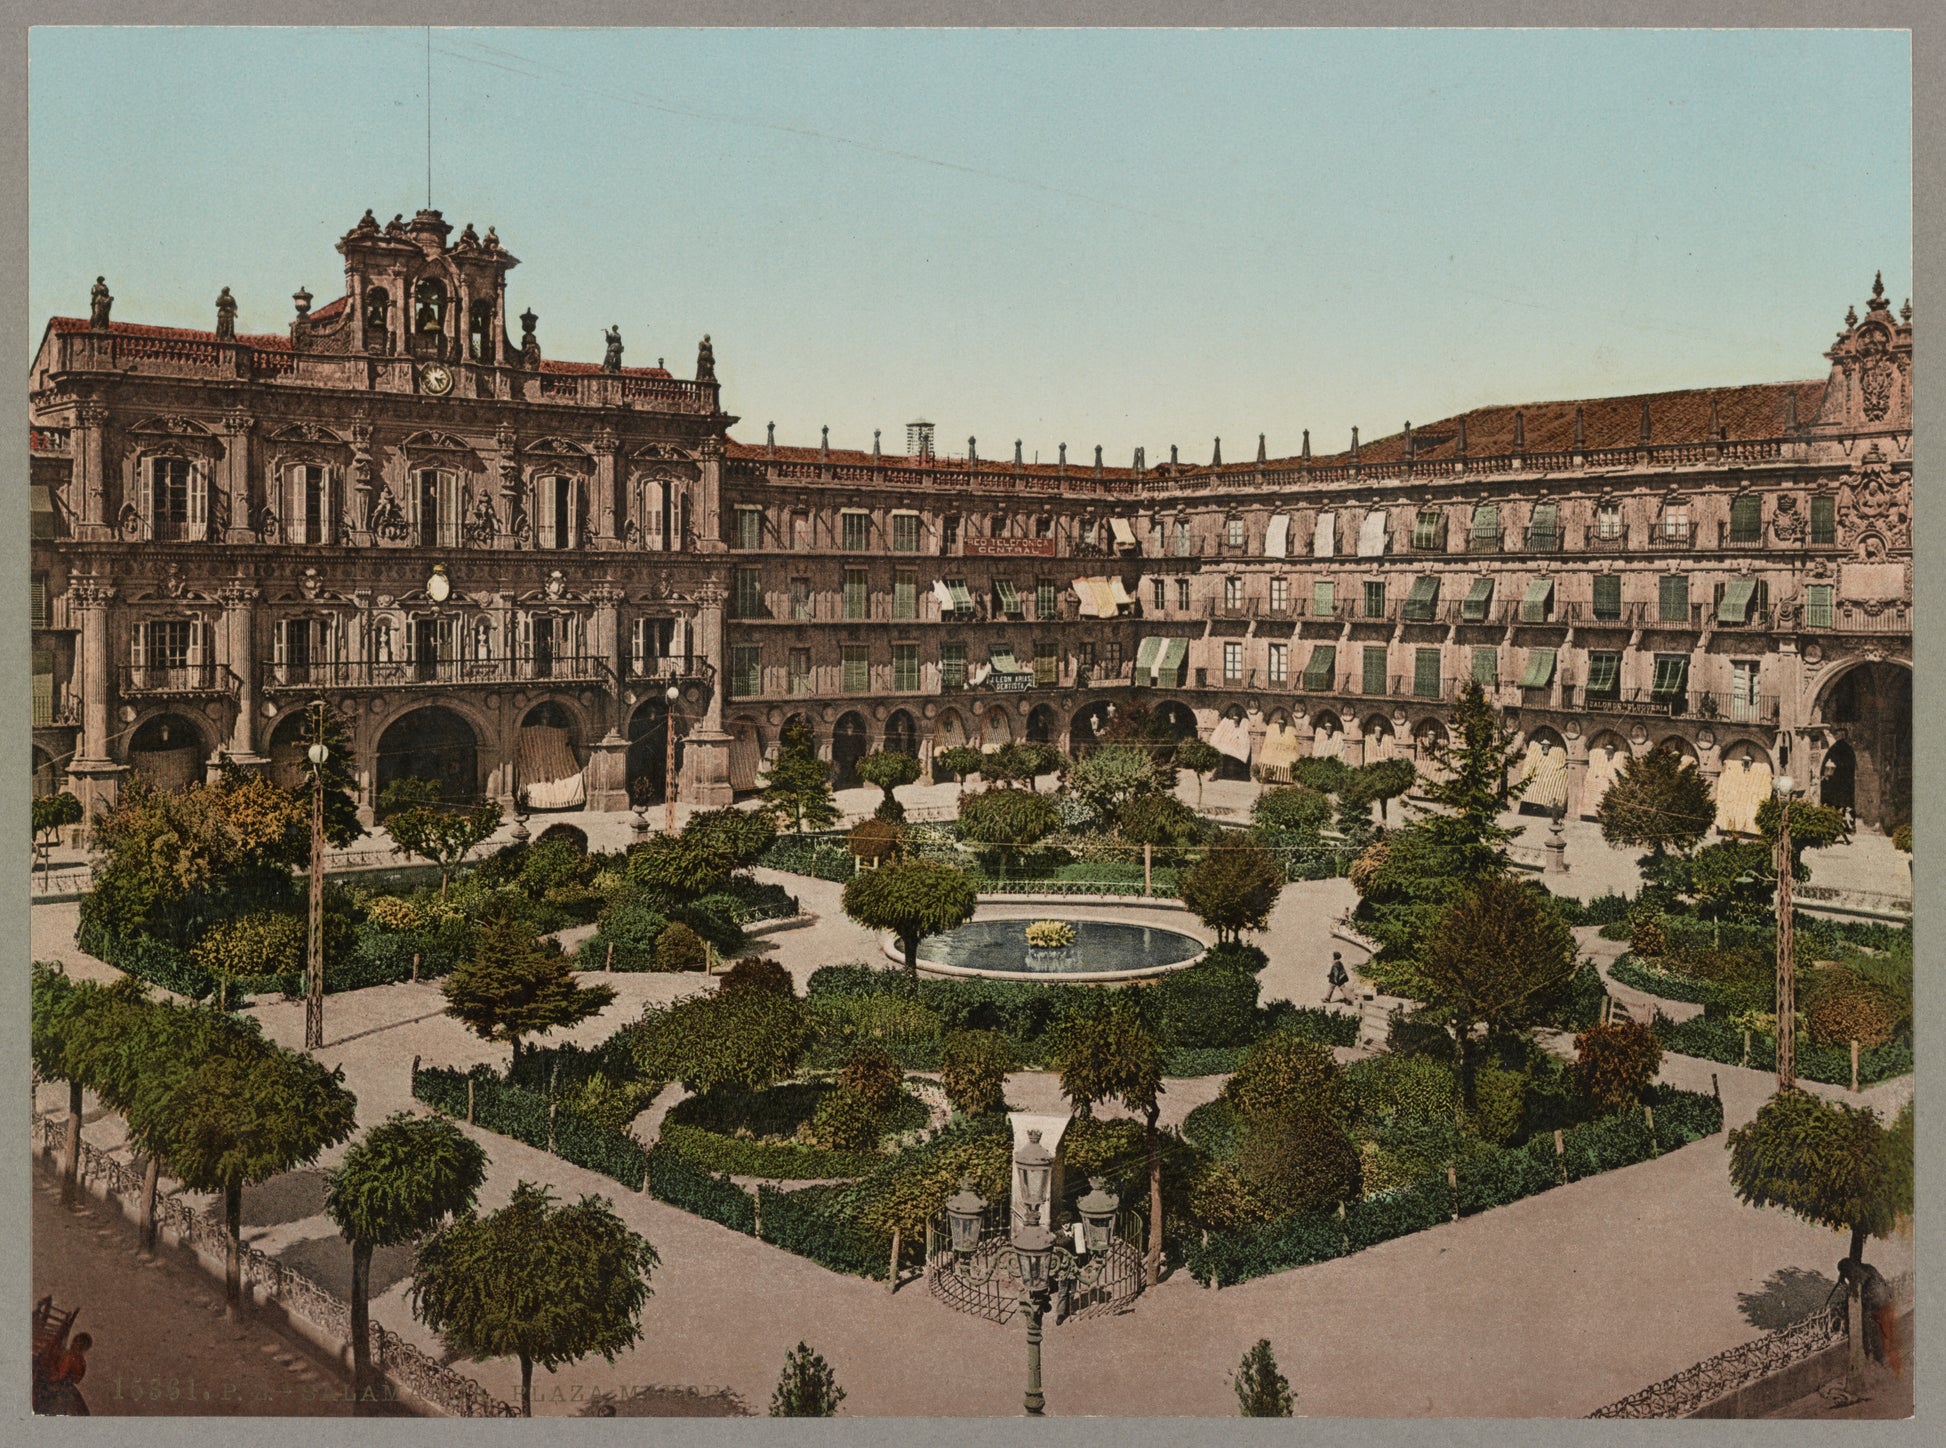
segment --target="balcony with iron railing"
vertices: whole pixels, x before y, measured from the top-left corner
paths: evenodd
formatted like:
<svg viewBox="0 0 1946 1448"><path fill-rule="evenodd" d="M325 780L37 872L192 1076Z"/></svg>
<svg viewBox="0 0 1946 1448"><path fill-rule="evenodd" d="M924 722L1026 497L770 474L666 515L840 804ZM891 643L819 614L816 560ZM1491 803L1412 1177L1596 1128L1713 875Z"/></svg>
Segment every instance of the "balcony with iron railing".
<svg viewBox="0 0 1946 1448"><path fill-rule="evenodd" d="M262 664L264 687L267 691L431 686L504 685L522 683L556 683L612 685L615 673L607 659L590 655L537 655L511 658L425 657L389 660L321 660L303 664L271 663Z"/></svg>
<svg viewBox="0 0 1946 1448"><path fill-rule="evenodd" d="M1803 632L1872 635L1910 635L1914 629L1911 605L1903 601L1876 603L1835 602L1815 607L1801 600L1796 607L1796 627Z"/></svg>
<svg viewBox="0 0 1946 1448"><path fill-rule="evenodd" d="M1775 725L1779 717L1779 701L1777 695L1757 695L1741 699L1734 693L1692 689L1674 692L1645 689L1617 689L1594 693L1562 683L1559 708L1585 714L1675 718L1726 722L1736 724Z"/></svg>
<svg viewBox="0 0 1946 1448"><path fill-rule="evenodd" d="M205 661L196 663L121 665L118 688L123 696L237 696L240 686L239 679L223 664Z"/></svg>
<svg viewBox="0 0 1946 1448"><path fill-rule="evenodd" d="M715 672L712 664L698 656L681 656L665 657L643 656L626 658L623 662L623 681L630 683L674 683L694 681L707 684L713 681Z"/></svg>

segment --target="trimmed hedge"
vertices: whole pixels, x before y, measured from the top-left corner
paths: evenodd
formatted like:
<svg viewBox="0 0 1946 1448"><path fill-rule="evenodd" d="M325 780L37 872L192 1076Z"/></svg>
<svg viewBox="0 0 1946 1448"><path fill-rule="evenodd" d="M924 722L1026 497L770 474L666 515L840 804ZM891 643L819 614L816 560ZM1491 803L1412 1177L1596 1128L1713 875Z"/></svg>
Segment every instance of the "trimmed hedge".
<svg viewBox="0 0 1946 1448"><path fill-rule="evenodd" d="M700 1169L731 1175L786 1180L849 1178L864 1175L885 1159L875 1152L829 1151L806 1145L746 1140L701 1128L665 1120L659 1136L660 1147Z"/></svg>
<svg viewBox="0 0 1946 1448"><path fill-rule="evenodd" d="M1683 975L1648 969L1633 955L1625 954L1610 966L1609 975L1614 981L1665 999L1709 1006L1722 1003L1725 992L1720 984Z"/></svg>
<svg viewBox="0 0 1946 1448"><path fill-rule="evenodd" d="M1551 1133L1539 1134L1520 1147L1482 1146L1456 1162L1457 1198L1442 1173L1348 1206L1343 1217L1303 1214L1234 1232L1210 1232L1186 1253L1190 1274L1205 1285L1220 1287L1338 1256L1448 1221L1456 1207L1464 1215L1499 1207L1558 1185L1638 1162L1722 1130L1722 1106L1714 1096L1656 1086L1649 1101L1656 1115L1653 1135L1639 1109L1617 1113L1565 1130L1559 1155ZM1225 1125L1219 1114L1206 1105L1193 1112L1184 1129L1213 1151Z"/></svg>
<svg viewBox="0 0 1946 1448"><path fill-rule="evenodd" d="M781 872L803 875L836 883L848 882L856 872L856 860L843 846L819 837L800 837L785 835L779 837L758 860L760 866Z"/></svg>
<svg viewBox="0 0 1946 1448"><path fill-rule="evenodd" d="M717 1177L659 1146L645 1156L649 1191L658 1200L752 1236L756 1227L756 1199L726 1178Z"/></svg>
<svg viewBox="0 0 1946 1448"><path fill-rule="evenodd" d="M1730 1020L1703 1016L1679 1024L1657 1012L1652 1029L1665 1050L1731 1065L1743 1064L1743 1030ZM1850 1047L1821 1045L1800 1037L1795 1047L1795 1066L1798 1076L1824 1084L1850 1085ZM1902 1036L1882 1045L1860 1051L1859 1078L1861 1086L1912 1073L1915 1065L1911 1037ZM1775 1069L1775 1038L1755 1031L1751 1034L1750 1068L1767 1071Z"/></svg>
<svg viewBox="0 0 1946 1448"><path fill-rule="evenodd" d="M843 1187L812 1187L790 1192L761 1184L757 1196L761 1239L834 1271L875 1279L884 1279L889 1272L890 1240L863 1228L850 1213Z"/></svg>
<svg viewBox="0 0 1946 1448"><path fill-rule="evenodd" d="M413 1096L458 1121L466 1119L469 1075L473 1083L474 1125L547 1151L549 1147L548 1101L542 1093L503 1083L483 1065L466 1074L450 1068L422 1068L413 1076ZM554 1111L553 1153L567 1161L604 1174L631 1189L642 1189L649 1155L632 1136L604 1129L568 1106L557 1104Z"/></svg>

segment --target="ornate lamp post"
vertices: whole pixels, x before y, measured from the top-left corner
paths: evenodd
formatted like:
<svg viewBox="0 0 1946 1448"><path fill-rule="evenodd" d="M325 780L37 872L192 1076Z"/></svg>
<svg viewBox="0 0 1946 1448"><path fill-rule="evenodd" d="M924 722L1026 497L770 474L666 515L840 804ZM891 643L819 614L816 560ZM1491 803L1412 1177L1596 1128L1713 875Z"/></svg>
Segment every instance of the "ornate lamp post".
<svg viewBox="0 0 1946 1448"><path fill-rule="evenodd" d="M672 835L676 832L676 813L675 707L680 695L679 687L671 683L665 691L666 710L665 781L665 832Z"/></svg>
<svg viewBox="0 0 1946 1448"><path fill-rule="evenodd" d="M322 699L313 703L313 741L306 752L313 773L313 799L309 886L309 919L306 980L305 1044L307 1050L320 1049L323 1044L323 905L324 883L323 856L323 824L324 768L330 756L324 741L324 705Z"/></svg>
<svg viewBox="0 0 1946 1448"><path fill-rule="evenodd" d="M973 1191L969 1178L945 1204L954 1273L980 1285L1010 1272L1020 1282L1020 1305L1026 1325L1027 1381L1022 1403L1028 1416L1042 1416L1045 1405L1041 1376L1042 1322L1057 1283L1086 1289L1099 1285L1107 1270L1110 1250L1115 1244L1114 1222L1121 1203L1099 1177L1090 1178L1091 1191L1077 1204L1081 1221L1075 1225L1072 1251L1063 1245L1048 1225L1048 1196L1055 1158L1041 1143L1039 1130L1029 1130L1027 1142L1016 1151L1013 1164L1014 1202L1017 1220L1003 1247L982 1235L987 1204Z"/></svg>
<svg viewBox="0 0 1946 1448"><path fill-rule="evenodd" d="M1793 914L1790 833L1790 802L1795 782L1789 775L1777 776L1773 788L1780 805L1775 861L1777 898L1775 1035L1778 1090L1792 1089L1795 1085L1794 1052L1795 1024Z"/></svg>

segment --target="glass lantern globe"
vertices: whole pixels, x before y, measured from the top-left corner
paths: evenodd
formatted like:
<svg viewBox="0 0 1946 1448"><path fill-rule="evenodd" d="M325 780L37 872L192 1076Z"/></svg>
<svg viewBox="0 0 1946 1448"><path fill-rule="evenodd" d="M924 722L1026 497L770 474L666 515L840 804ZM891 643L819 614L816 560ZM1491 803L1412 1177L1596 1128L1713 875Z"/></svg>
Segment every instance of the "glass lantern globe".
<svg viewBox="0 0 1946 1448"><path fill-rule="evenodd" d="M948 1218L951 1248L957 1256L968 1256L978 1248L986 1203L972 1190L971 1178L963 1178L958 1192L947 1200L945 1205Z"/></svg>
<svg viewBox="0 0 1946 1448"><path fill-rule="evenodd" d="M1089 1178L1091 1191L1078 1200L1077 1209L1082 1220L1083 1238L1087 1252L1096 1254L1106 1251L1113 1242L1114 1220L1120 1205L1119 1196L1105 1189L1104 1179L1098 1176Z"/></svg>
<svg viewBox="0 0 1946 1448"><path fill-rule="evenodd" d="M1045 1291L1049 1285L1049 1271L1054 1241L1052 1233L1044 1226L1034 1224L1022 1228L1013 1235L1011 1242L1016 1258L1016 1263L1024 1292L1033 1294Z"/></svg>
<svg viewBox="0 0 1946 1448"><path fill-rule="evenodd" d="M308 758L313 765L320 768L326 763L329 757L328 748L321 742L312 744L307 751Z"/></svg>
<svg viewBox="0 0 1946 1448"><path fill-rule="evenodd" d="M1034 1221L1042 1221L1042 1211L1047 1201L1051 1185L1054 1157L1041 1143L1042 1133L1038 1128L1027 1131L1027 1141L1017 1151L1014 1158L1016 1198L1026 1208Z"/></svg>

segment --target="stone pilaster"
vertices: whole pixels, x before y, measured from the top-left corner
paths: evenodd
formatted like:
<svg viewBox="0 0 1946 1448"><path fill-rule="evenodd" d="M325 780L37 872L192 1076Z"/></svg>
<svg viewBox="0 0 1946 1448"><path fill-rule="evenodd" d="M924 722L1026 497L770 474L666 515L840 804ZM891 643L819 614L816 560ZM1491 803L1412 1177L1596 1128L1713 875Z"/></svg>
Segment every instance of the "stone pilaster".
<svg viewBox="0 0 1946 1448"><path fill-rule="evenodd" d="M256 634L258 589L246 582L238 581L225 586L218 594L225 608L224 656L221 660L238 679L238 707L227 752L232 761L245 766L259 766L267 762L256 750L255 735L260 699Z"/></svg>
<svg viewBox="0 0 1946 1448"><path fill-rule="evenodd" d="M116 589L102 577L85 576L72 579L69 588L70 605L80 616L82 730L75 757L68 766L69 780L84 810L84 819L91 822L98 811L113 806L124 767L114 762L110 750L114 696L110 649L110 604Z"/></svg>
<svg viewBox="0 0 1946 1448"><path fill-rule="evenodd" d="M597 548L612 549L620 546L619 466L619 440L612 428L601 428L594 438L596 469L593 483L595 520L595 541Z"/></svg>
<svg viewBox="0 0 1946 1448"><path fill-rule="evenodd" d="M699 552L726 552L721 521L721 487L724 453L722 441L714 436L704 440L700 450L700 474L695 490L695 516L693 523Z"/></svg>
<svg viewBox="0 0 1946 1448"><path fill-rule="evenodd" d="M255 491L252 440L255 421L244 409L236 408L225 416L226 442L223 461L222 487L230 509L224 540L229 543L244 544L257 542L256 520L262 504ZM363 515L361 511L356 517L362 522Z"/></svg>
<svg viewBox="0 0 1946 1448"><path fill-rule="evenodd" d="M728 679L723 646L723 605L727 597L719 581L712 578L697 590L696 636L691 651L709 663L713 676L701 722L684 740L682 767L684 799L705 809L731 804L734 792L730 779L728 758L731 740L722 724L722 695Z"/></svg>
<svg viewBox="0 0 1946 1448"><path fill-rule="evenodd" d="M109 415L108 408L100 402L85 401L76 408L72 447L73 467L71 491L77 516L75 536L86 541L112 538L114 530L108 495L106 426Z"/></svg>

